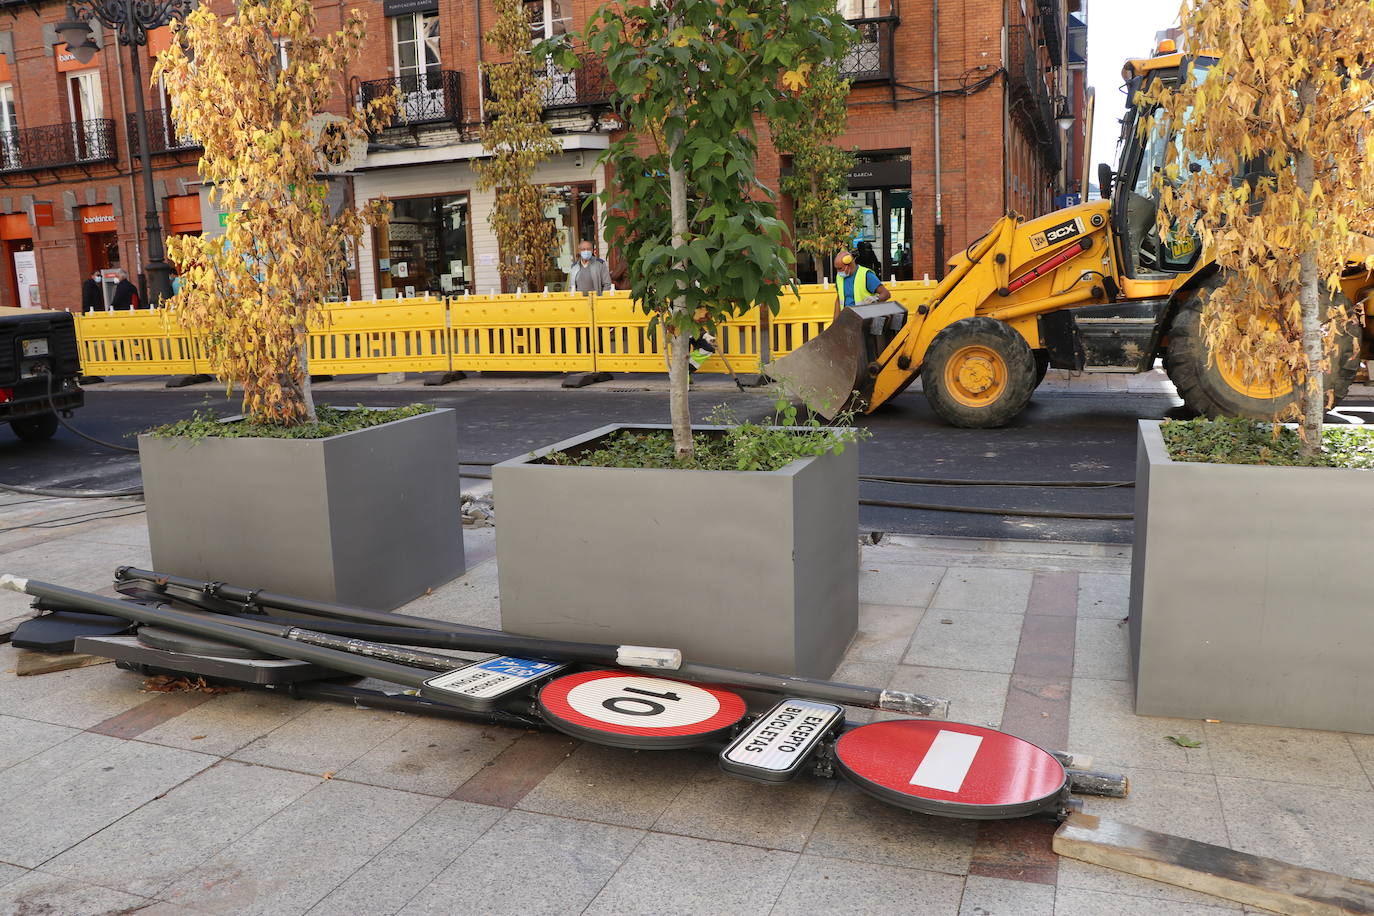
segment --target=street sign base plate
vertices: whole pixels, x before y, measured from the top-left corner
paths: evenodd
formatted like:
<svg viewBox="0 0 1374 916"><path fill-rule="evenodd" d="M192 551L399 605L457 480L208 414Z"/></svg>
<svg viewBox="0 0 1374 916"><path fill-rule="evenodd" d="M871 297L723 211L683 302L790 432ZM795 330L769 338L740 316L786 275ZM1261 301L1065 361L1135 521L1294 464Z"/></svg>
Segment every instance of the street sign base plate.
<svg viewBox="0 0 1374 916"><path fill-rule="evenodd" d="M290 684L301 681L348 677L343 673L299 660L275 659L245 659L202 656L172 652L143 645L134 637L78 637L74 651L112 659L133 670L154 669L159 673L166 672L195 675L258 685Z"/></svg>
<svg viewBox="0 0 1374 916"><path fill-rule="evenodd" d="M833 752L838 770L863 790L884 802L928 814L971 819L999 819L1021 817L1058 808L1068 779L1063 766L1050 753L1023 739L981 726L938 720L886 720L854 728L836 741Z"/></svg>
<svg viewBox="0 0 1374 916"><path fill-rule="evenodd" d="M753 780L768 783L783 783L793 778L825 739L844 723L844 709L838 705L797 698L786 698L751 723L720 755L720 767L729 773Z"/></svg>

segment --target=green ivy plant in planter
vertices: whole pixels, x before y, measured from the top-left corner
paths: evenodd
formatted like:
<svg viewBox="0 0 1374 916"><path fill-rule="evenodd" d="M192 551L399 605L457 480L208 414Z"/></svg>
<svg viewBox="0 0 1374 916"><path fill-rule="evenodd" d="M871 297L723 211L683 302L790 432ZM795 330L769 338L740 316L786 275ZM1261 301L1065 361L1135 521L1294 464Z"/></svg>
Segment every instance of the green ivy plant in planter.
<svg viewBox="0 0 1374 916"><path fill-rule="evenodd" d="M364 19L352 10L336 32L317 35L309 0L243 0L224 18L203 6L173 25L173 43L158 58L154 73L164 81L178 128L204 149L197 168L214 202L229 215L222 237L175 237L167 248L181 275L181 289L167 304L171 315L205 345L204 358L220 381L243 392L243 419L222 424L198 417L139 438L153 566L170 574L229 582L331 601L390 609L463 572L455 419L451 411L408 408L386 413L314 407L309 380L309 332L328 318L319 306L342 264L344 245L389 214L386 203L330 211L326 173L346 159L351 146L389 123L397 99L382 98L335 116L322 117L365 38Z"/></svg>

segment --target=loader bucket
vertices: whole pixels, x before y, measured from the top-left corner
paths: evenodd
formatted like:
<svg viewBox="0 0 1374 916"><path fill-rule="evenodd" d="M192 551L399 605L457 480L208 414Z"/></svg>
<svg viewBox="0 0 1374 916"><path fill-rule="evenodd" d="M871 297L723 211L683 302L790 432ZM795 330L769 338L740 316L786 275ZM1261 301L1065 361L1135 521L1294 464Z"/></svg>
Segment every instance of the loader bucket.
<svg viewBox="0 0 1374 916"><path fill-rule="evenodd" d="M764 374L781 384L788 395L802 401L811 411L829 420L842 410L856 391L863 397L872 389L868 367L905 322L906 310L896 302L884 303L842 309L839 316L820 334L789 354L767 364L763 370Z"/></svg>

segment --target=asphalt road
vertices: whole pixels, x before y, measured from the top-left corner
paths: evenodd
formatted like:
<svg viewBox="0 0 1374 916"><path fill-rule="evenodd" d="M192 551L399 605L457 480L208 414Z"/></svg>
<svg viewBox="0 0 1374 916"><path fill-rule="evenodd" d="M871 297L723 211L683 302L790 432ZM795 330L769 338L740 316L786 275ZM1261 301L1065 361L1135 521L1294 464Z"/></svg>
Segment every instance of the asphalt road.
<svg viewBox="0 0 1374 916"><path fill-rule="evenodd" d="M862 474L968 480L1117 482L1134 480L1136 419L1180 415L1174 399L1157 394L1041 393L1012 425L997 430L960 430L943 425L931 412L920 392L908 392L862 422L873 434L860 448ZM462 462L494 463L610 422L667 422L666 394L602 388L574 390L467 390L457 387L415 391L320 391L319 399L338 404L392 405L420 400L458 409ZM862 530L884 533L1107 542L1130 542L1131 521L1023 517L861 506ZM5 430L0 432L0 482L66 488L116 489L139 484L137 457L86 442L63 428L51 442L23 444ZM864 481L861 485L862 498L908 503L1117 514L1133 511L1133 487L1078 489L922 486ZM205 409L222 415L237 412L237 401L207 387L180 390L132 391L93 387L71 423L88 434L132 447L136 432ZM717 403L727 404L740 418L760 419L771 415L772 403L764 393L715 390L693 393L694 418L702 422Z"/></svg>

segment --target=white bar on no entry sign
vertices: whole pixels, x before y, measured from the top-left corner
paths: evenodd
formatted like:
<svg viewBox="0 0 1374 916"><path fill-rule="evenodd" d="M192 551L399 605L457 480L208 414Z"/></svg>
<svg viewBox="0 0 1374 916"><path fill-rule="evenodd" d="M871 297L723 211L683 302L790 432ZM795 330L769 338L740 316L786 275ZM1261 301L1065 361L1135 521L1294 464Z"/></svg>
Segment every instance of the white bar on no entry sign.
<svg viewBox="0 0 1374 916"><path fill-rule="evenodd" d="M911 779L909 784L949 792L958 792L975 758L982 740L982 736L944 730L940 730Z"/></svg>

